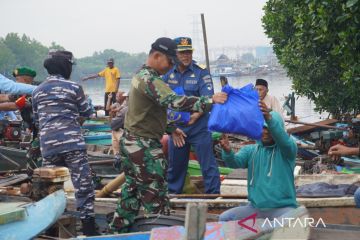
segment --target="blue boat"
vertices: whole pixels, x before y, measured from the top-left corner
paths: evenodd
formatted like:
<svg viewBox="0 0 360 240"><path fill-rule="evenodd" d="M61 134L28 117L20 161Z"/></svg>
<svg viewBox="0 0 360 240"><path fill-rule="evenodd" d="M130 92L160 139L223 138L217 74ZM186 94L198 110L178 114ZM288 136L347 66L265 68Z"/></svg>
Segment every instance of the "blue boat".
<svg viewBox="0 0 360 240"><path fill-rule="evenodd" d="M110 124L109 125L109 120L98 120L94 119L92 120L86 120L82 126L82 129L86 129L90 131L96 132L100 131L104 132L107 131L111 131Z"/></svg>
<svg viewBox="0 0 360 240"><path fill-rule="evenodd" d="M7 198L0 202L0 239L4 240L11 239L32 239L54 224L63 213L66 205L66 198L63 190L59 190L36 202L13 201L9 202Z"/></svg>

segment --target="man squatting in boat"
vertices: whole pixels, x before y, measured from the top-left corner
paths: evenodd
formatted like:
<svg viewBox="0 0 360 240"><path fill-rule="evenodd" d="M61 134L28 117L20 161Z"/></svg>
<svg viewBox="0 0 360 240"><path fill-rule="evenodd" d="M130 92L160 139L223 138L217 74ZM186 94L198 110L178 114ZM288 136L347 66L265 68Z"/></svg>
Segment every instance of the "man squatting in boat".
<svg viewBox="0 0 360 240"><path fill-rule="evenodd" d="M231 221L240 220L256 213L258 218L268 218L271 220L279 217L287 212L292 210L297 207L295 186L294 181L294 172L297 149L296 143L286 131L283 122L282 118L278 112L272 111L268 108L264 101L260 100L259 105L265 119L261 141L259 141L255 144L245 146L235 153L231 149L227 136L225 134L220 141L222 148L222 157L228 166L235 168L248 168L247 186L249 205L236 207L226 211L220 215L219 221Z"/></svg>

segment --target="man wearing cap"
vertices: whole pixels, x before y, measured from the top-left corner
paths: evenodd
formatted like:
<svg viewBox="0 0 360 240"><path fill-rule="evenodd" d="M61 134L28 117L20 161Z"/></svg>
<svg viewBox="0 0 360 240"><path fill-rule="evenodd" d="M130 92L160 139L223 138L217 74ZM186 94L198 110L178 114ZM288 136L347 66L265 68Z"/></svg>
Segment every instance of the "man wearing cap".
<svg viewBox="0 0 360 240"><path fill-rule="evenodd" d="M177 96L163 81L160 76L170 70L176 59L176 43L172 40L168 38L159 38L152 44L146 64L138 71L132 79L129 95L129 105L125 120L125 130L120 144L123 157L123 167L125 174L126 180L122 187L121 193L116 211L112 222L110 225L112 231L120 233L128 231L139 211L141 204L145 210L145 214L156 213L163 213L168 206L166 175L167 161L165 160L160 141L165 131L170 133L176 129L172 127L167 127L167 107L181 111L192 111L201 112L208 111L212 108L212 103L224 103L228 96L224 93L217 93L211 97L195 97Z"/></svg>
<svg viewBox="0 0 360 240"><path fill-rule="evenodd" d="M32 82L35 76L36 76L36 72L33 70L29 68L25 67L21 67L14 70L13 75L17 79L17 83L7 78L1 74L0 75L0 91L1 93L10 94L31 94L32 92L36 87L37 86L28 85L31 84L27 82Z"/></svg>
<svg viewBox="0 0 360 240"><path fill-rule="evenodd" d="M120 80L120 72L118 68L114 66L114 60L115 59L111 58L107 60L107 67L99 73L91 75L82 79L84 81L89 79L93 79L99 77L103 77L105 80L105 89L104 102L105 116L109 116L109 111L106 110L106 106L108 99L109 94L113 95L112 96L112 100L111 104L115 102L115 96L119 88Z"/></svg>
<svg viewBox="0 0 360 240"><path fill-rule="evenodd" d="M34 130L33 125L32 113L31 102L31 98L24 96L18 96L14 94L10 95L6 94L1 94L0 98L2 103L0 103L0 111L13 111L20 110L21 115L24 121L25 127ZM23 93L31 94L36 87L31 85L33 82L37 72L27 67L21 67L17 68L13 71L13 75L16 79L15 88L19 86L22 89ZM11 112L7 112L12 116ZM4 118L0 116L0 119ZM14 81L8 80L12 82Z"/></svg>
<svg viewBox="0 0 360 240"><path fill-rule="evenodd" d="M120 148L120 139L123 133L125 115L127 111L128 105L128 94L122 91L118 91L116 94L116 99L115 103L111 104L112 99L112 95L110 94L109 93L108 101L106 106L106 110L109 111L111 119L112 139L112 146L114 155L116 155L116 158L119 158Z"/></svg>
<svg viewBox="0 0 360 240"><path fill-rule="evenodd" d="M44 166L50 165L65 166L69 168L73 184L75 188L75 195L77 208L80 213L80 218L82 222L82 232L86 235L98 235L95 229L94 206L94 188L89 165L85 142L81 132L79 117L87 117L91 115L91 111L82 88L80 85L70 80L70 76L72 71L73 59L72 53L67 51L56 51L50 53L48 57L44 62L44 66L49 74L45 81L36 88L33 93L33 107L35 123L39 126L40 147Z"/></svg>
<svg viewBox="0 0 360 240"><path fill-rule="evenodd" d="M296 143L286 131L281 116L276 112L269 109L263 100L260 100L259 106L264 115L265 123L263 130L262 139L255 144L245 146L236 153L232 151L228 140L226 136L221 139L220 143L223 149L222 156L227 165L233 168L248 168L248 177L247 181L248 187L248 198L249 204L245 206L236 207L226 211L219 216L219 221L231 221L240 220L256 213L258 218L268 218L272 220L297 207L296 196L294 181L294 172L297 149Z"/></svg>
<svg viewBox="0 0 360 240"><path fill-rule="evenodd" d="M205 192L209 194L216 194L220 193L220 177L218 167L213 152L213 143L211 134L208 130L208 126L209 113L192 113L190 120L186 125L178 127L184 132L185 138L185 144L178 144L175 140L177 136L172 136L169 140L169 157L168 184L169 192L178 194L182 193L188 166L190 147L193 146L195 150L197 158L200 164L205 184ZM193 61L192 56L193 51L191 38L187 37L179 37L175 39L178 49L177 55L179 62L168 73L163 76L164 81L173 89L183 87L186 96L211 96L214 94L213 83L209 71L198 65Z"/></svg>
<svg viewBox="0 0 360 240"><path fill-rule="evenodd" d="M269 90L268 87L268 83L266 80L262 79L257 79L256 82L255 87L259 94L260 101L261 100L263 100L268 107L270 109L279 113L282 118L283 119L284 119L283 114L283 110L278 100L275 96L270 96L272 95L268 94Z"/></svg>

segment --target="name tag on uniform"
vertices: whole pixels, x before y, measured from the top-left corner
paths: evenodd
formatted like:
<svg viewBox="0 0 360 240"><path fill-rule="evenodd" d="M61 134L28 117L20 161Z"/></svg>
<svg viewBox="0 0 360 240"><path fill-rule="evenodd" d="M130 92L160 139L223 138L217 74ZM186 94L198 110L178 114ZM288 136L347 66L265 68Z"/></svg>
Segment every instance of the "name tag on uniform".
<svg viewBox="0 0 360 240"><path fill-rule="evenodd" d="M186 80L185 83L188 84L194 84L192 85L197 84L197 80Z"/></svg>
<svg viewBox="0 0 360 240"><path fill-rule="evenodd" d="M168 83L173 84L178 84L178 81L174 79L172 80L168 80Z"/></svg>

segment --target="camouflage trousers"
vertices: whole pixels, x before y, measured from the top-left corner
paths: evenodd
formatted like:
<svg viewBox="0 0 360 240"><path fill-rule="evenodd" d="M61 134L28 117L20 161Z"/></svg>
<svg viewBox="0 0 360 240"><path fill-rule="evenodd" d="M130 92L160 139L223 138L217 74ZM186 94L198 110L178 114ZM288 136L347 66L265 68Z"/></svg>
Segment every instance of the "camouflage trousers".
<svg viewBox="0 0 360 240"><path fill-rule="evenodd" d="M80 218L83 219L94 216L94 198L95 200L94 188L88 162L88 158L86 150L78 150L58 154L53 156L43 157L43 166L51 165L62 166L69 168L71 179L75 189L75 194L77 210L80 212Z"/></svg>
<svg viewBox="0 0 360 240"><path fill-rule="evenodd" d="M133 135L125 132L120 141L120 145L123 158L123 167L125 174L126 181L122 186L121 193L113 219L110 225L110 230L114 233L121 233L128 232L130 227L133 223L135 218L138 214L140 207L143 206L146 214L164 213L169 207L168 192L166 178L167 163L162 152L162 146L159 140L139 137Z"/></svg>

